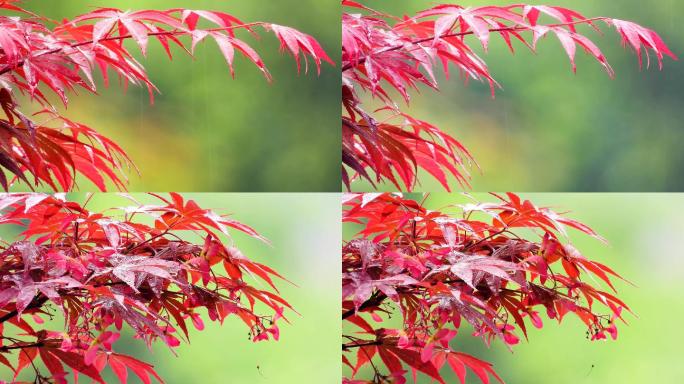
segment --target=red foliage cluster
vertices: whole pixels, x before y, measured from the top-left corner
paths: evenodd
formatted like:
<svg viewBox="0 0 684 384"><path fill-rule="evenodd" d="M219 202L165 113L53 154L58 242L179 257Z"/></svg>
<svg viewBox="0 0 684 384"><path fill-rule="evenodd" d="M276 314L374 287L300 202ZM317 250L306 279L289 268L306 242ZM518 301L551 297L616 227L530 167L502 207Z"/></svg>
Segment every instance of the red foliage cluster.
<svg viewBox="0 0 684 384"><path fill-rule="evenodd" d="M343 143L342 162L343 182L349 190L354 179L362 178L372 183L390 182L400 190L412 190L419 182L417 175L419 168L427 171L449 191L448 175L453 175L461 186L468 187L468 169L473 159L467 150L455 139L435 126L404 113L393 98L392 92L397 92L408 105L411 91L421 84L434 89L439 87L434 73L441 68L448 77L452 64L463 78L489 82L493 94L497 84L485 62L473 49L468 37L473 36L486 50L492 35L500 36L513 52L513 39L534 51L538 41L545 36L556 35L575 69L575 56L578 45L599 62L612 77L613 71L599 48L575 27L580 24L588 25L597 30L599 21L615 28L624 43L636 52L641 62L643 52L653 51L661 67L664 56L676 57L655 32L631 22L603 17L587 18L573 10L557 7L526 5L463 7L459 5L441 4L410 17L400 18L373 10L356 1L342 0L342 4L347 10L342 17L342 102L344 113L342 117ZM368 93L384 106L372 113L363 109L360 92Z"/></svg>
<svg viewBox="0 0 684 384"><path fill-rule="evenodd" d="M264 22L245 22L227 13L184 9L125 11L113 8L98 9L69 20L57 22L26 12L17 6L18 0L1 0L0 10L20 13L24 17L0 15L0 105L6 117L0 120L0 183L6 191L14 179L19 179L29 186L47 185L54 190L71 190L75 188L74 176L81 173L103 191L108 178L118 189L125 189L126 178L124 171L132 163L121 148L89 127L70 121L59 114L49 98L49 93L55 93L66 107L68 100L67 94L80 88L96 93L95 72L99 71L107 85L110 73L115 73L123 85L133 84L148 87L151 101L156 89L143 66L125 44L125 40L133 39L144 56L151 40L159 41L171 59L174 45L191 55L199 42L209 39L216 43L233 74L233 62L237 52L256 65L268 80L271 76L258 53L235 33L242 30L257 36L256 28L260 27L275 34L281 43L281 47L293 55L299 69L301 58L311 57L319 71L322 61L332 62L314 38L292 28ZM33 120L21 112L16 97L17 92L27 95L41 106L40 121ZM8 179L4 171L10 171L12 178Z"/></svg>
<svg viewBox="0 0 684 384"><path fill-rule="evenodd" d="M587 258L565 240L567 226L599 239L592 229L546 208L540 208L514 194L496 196L500 202L459 205L463 217L424 208L423 203L394 194L348 195L344 200L343 222L361 227L360 233L342 245L342 264L343 284L342 317L346 322L344 328L343 361L353 372L352 377L343 379L345 383L405 383L408 370L421 372L439 383L448 382L439 371L446 363L464 384L467 367L483 382L488 384L490 375L501 381L490 364L457 350L455 338L465 321L488 344L497 337L509 346L518 343L521 335L527 337L527 326L542 327L541 310L551 319L560 322L570 313L576 316L588 327L587 336L593 340L617 337L616 319L622 320L621 311L629 309L621 300L591 283L590 277L595 277L614 290L611 278L620 277L607 266ZM363 380L354 378L362 367L373 368L372 377ZM388 318L398 312L401 327L393 328L397 321Z"/></svg>
<svg viewBox="0 0 684 384"><path fill-rule="evenodd" d="M272 277L281 277L269 267L250 260L236 248L225 243L222 237L229 235L229 228L263 240L252 228L200 207L194 202L172 192L169 198L156 195L161 205L141 205L102 212L91 212L83 204L67 201L64 197L39 194L5 194L0 197L0 224L22 226L21 240L0 246L0 362L13 370L15 380L26 368L35 370L35 383L67 383L69 368L76 377L80 374L104 384L101 373L106 366L125 384L129 369L147 384L151 377L163 382L151 365L114 351L113 347L125 325L149 347L158 340L173 348L189 338L189 322L200 331L204 327L201 314L207 313L210 320L222 322L232 314L240 318L248 328L253 341L279 339L278 323L289 304L277 293ZM56 316L63 317L64 329L50 330L45 320ZM274 291L258 289L248 283L246 276L265 281ZM193 233L203 239L199 244L182 239L183 233ZM48 372L39 371L37 361L42 361Z"/></svg>

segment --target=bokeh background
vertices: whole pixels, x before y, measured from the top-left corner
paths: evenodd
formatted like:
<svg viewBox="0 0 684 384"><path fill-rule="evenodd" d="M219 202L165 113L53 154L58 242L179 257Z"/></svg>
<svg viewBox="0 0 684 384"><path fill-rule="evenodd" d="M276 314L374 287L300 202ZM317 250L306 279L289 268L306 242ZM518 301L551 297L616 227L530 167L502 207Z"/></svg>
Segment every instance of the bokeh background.
<svg viewBox="0 0 684 384"><path fill-rule="evenodd" d="M149 351L142 342L133 340L124 334L115 347L125 353L152 364L167 384L204 383L208 384L245 383L283 384L296 383L337 383L340 379L339 344L339 298L341 294L339 264L339 246L341 235L339 196L331 194L183 194L187 199L194 199L201 207L214 209L220 213L231 214L232 218L252 226L272 242L270 246L240 233L233 233L234 244L248 257L271 266L298 286L294 286L285 282L277 283L282 295L302 316L290 313L291 324L281 323L281 340L255 343L247 338L247 330L239 319L230 317L221 325L212 322L203 314L205 329L201 332L191 329L190 342L176 349L177 357L161 344ZM93 211L129 206L132 202L114 194L97 194L87 206ZM17 232L17 227L0 226L0 238L10 241ZM140 194L132 195L143 203L159 203L156 199ZM0 380L10 380L12 375L4 366L0 366ZM84 194L72 194L68 198L84 202ZM129 372L129 383L140 383L136 376ZM109 373L105 378L108 383L119 383ZM55 330L62 324L55 319ZM90 382L85 377L78 382Z"/></svg>
<svg viewBox="0 0 684 384"><path fill-rule="evenodd" d="M236 80L232 79L223 57L214 42L208 40L198 46L194 60L177 49L177 56L171 63L157 42L151 42L148 58L141 61L162 93L151 107L146 90L131 86L126 95L115 81L109 89L101 88L101 97L82 93L72 97L67 116L90 126L114 139L127 151L141 172L140 178L134 171L130 175L130 191L163 191L176 190L206 192L297 191L339 191L339 159L341 136L338 120L340 77L338 68L325 64L319 78L314 70L298 76L295 62L290 55L280 54L278 40L269 32L262 32L259 41L245 33L240 36L259 52L275 79L270 85L252 64L236 56ZM53 1L25 0L24 7L37 13L59 20L88 12L99 6L134 10L182 8L218 10L232 14L246 22L265 21L293 27L316 37L332 59L339 63L340 41L340 5L333 2L314 0L251 0L233 1L211 0L75 0ZM80 191L96 190L89 182L81 181Z"/></svg>
<svg viewBox="0 0 684 384"><path fill-rule="evenodd" d="M512 353L498 340L489 349L465 328L456 340L453 347L493 363L496 371L509 384L594 384L617 383L649 383L655 381L666 383L680 383L684 377L684 367L680 364L681 356L680 327L684 312L684 252L679 244L684 232L684 196L672 194L520 194L524 198L529 199L539 206L546 206L562 212L569 211L568 216L589 225L608 240L608 245L574 231L570 231L570 240L585 256L607 264L637 286L617 281L618 296L628 304L638 317L626 315L629 325L618 326L619 334L617 341L592 342L585 338L586 327L575 318L567 317L561 326L542 315L544 326L541 330L529 329L529 342L524 341L513 347ZM469 198L455 194L433 194L425 201L429 209L443 209L446 205L473 202ZM448 383L457 383L458 379L447 369L443 375ZM478 201L494 201L494 197L484 194L473 194ZM354 227L345 225L345 239L354 234ZM480 383L469 371L469 383ZM431 382L423 376L417 383L424 384Z"/></svg>
<svg viewBox="0 0 684 384"><path fill-rule="evenodd" d="M473 191L511 190L522 191L594 192L599 191L682 191L684 186L681 170L684 166L684 111L681 107L684 102L684 68L681 63L667 59L662 73L655 65L640 72L636 56L622 47L614 29L602 27L604 36L585 28L580 28L596 41L616 71L616 80L609 79L599 64L578 49L578 74L573 74L567 57L554 35L539 41L538 54L533 54L521 44L516 44L516 54L512 56L501 39L492 36L489 53L483 53L479 41L472 44L487 62L495 78L503 87L492 100L488 85L475 82L464 85L457 75L447 82L441 81L441 93L421 87L421 94L414 93L411 106L405 109L418 118L431 122L459 139L472 153L482 169L483 174L473 167ZM526 3L565 6L579 11L588 17L604 16L635 21L659 32L676 55L683 56L684 44L680 16L684 11L684 2L676 0L645 2L641 0L601 1L578 0L530 0ZM367 0L364 4L395 15L410 15L444 1L413 0L409 1ZM465 5L504 5L520 3L516 0L466 0L450 2ZM426 173L416 191L443 191L442 187ZM358 182L353 190L370 191L370 184Z"/></svg>

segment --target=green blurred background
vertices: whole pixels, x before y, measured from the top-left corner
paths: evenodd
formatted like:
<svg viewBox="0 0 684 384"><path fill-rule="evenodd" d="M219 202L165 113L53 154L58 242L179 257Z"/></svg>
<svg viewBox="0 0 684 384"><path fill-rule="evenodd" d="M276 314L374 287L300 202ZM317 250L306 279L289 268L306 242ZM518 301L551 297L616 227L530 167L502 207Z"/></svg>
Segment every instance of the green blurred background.
<svg viewBox="0 0 684 384"><path fill-rule="evenodd" d="M571 242L587 257L606 263L627 279L634 283L636 287L617 281L618 296L628 304L638 317L626 315L629 325L618 326L619 335L616 341L592 342L585 338L586 327L575 318L569 315L560 327L542 314L544 326L540 331L530 326L528 342L524 341L513 347L513 354L498 340L488 350L479 338L472 337L466 328L457 339L454 348L491 362L499 375L509 384L578 384L635 383L681 383L684 379L684 367L681 363L681 320L684 316L684 252L679 244L684 232L684 196L672 194L520 194L540 206L547 206L559 211L570 211L568 216L589 225L609 241L609 246L575 231L570 233ZM425 203L432 209L442 209L447 205L472 201L462 195L432 194ZM494 197L483 194L473 194L478 201L494 201ZM444 375L448 383L458 383L456 376L445 370ZM345 239L353 235L353 226L345 226ZM469 371L470 383L480 383ZM426 384L430 381L422 377L418 384Z"/></svg>
<svg viewBox="0 0 684 384"><path fill-rule="evenodd" d="M441 82L441 94L423 87L420 95L414 92L411 107L402 107L418 118L431 122L455 136L470 150L483 170L483 174L473 167L473 187L475 191L507 190L524 191L637 191L682 191L684 186L681 170L684 166L684 111L681 106L684 102L684 69L681 63L667 59L662 73L655 65L640 72L635 54L621 47L619 37L613 29L602 26L604 37L586 28L579 29L597 42L616 71L616 80L611 80L597 63L578 48L578 73L574 75L565 53L554 35L540 41L536 56L519 43L513 56L500 38L492 38L489 53L482 54L496 80L503 86L492 101L488 85L474 82L466 86L456 75L448 82ZM684 46L680 16L684 11L684 2L675 0L644 1L638 0L603 1L575 0L529 1L529 3L565 6L579 11L588 17L604 16L635 21L659 32L675 54L682 56ZM411 14L444 1L412 0L408 1L368 0L364 4L397 15ZM450 2L465 5L503 5L521 3L513 0L467 0ZM442 187L426 173L416 191L443 191ZM367 183L357 182L353 190L372 190ZM482 53L479 41L471 45ZM386 184L387 191L395 189Z"/></svg>
<svg viewBox="0 0 684 384"><path fill-rule="evenodd" d="M240 233L233 233L235 244L248 257L271 266L298 286L293 286L283 282L278 284L283 296L302 316L290 313L291 324L281 323L281 340L255 343L248 340L247 330L238 318L229 317L222 326L212 322L203 314L205 329L201 332L191 329L190 345L184 344L175 350L179 356L174 356L165 346L157 345L151 353L142 342L133 340L124 334L115 348L154 365L157 371L168 384L203 383L211 384L292 383L337 383L340 379L339 346L337 342L340 330L339 309L340 286L339 267L339 244L341 240L339 196L331 194L184 194L185 198L193 199L205 208L211 208L220 213L230 213L232 218L252 226L272 242L272 247ZM88 206L92 211L99 211L114 207L130 206L131 202L114 194L97 194ZM16 233L17 227L0 226L0 238L11 241ZM141 194L133 194L135 198L144 203L159 203L154 199ZM13 375L1 365L0 379L10 380ZM84 194L72 194L69 199L84 201ZM111 374L105 378L108 383L119 383ZM140 383L129 371L130 383ZM90 382L85 377L80 382ZM59 329L60 324L57 320L55 326Z"/></svg>
<svg viewBox="0 0 684 384"><path fill-rule="evenodd" d="M314 70L297 76L296 64L291 56L279 53L279 44L273 33L260 31L261 39L257 40L245 33L239 36L259 52L274 77L274 83L268 84L256 67L241 57L236 57L236 80L231 78L224 59L215 44L208 40L199 46L194 60L179 50L171 63L157 42L151 42L149 58L141 61L162 93L153 106L148 104L147 90L131 87L125 95L115 80L109 89L100 88L100 97L81 92L79 96L71 95L71 105L65 115L90 126L114 139L127 151L141 171L141 177L131 172L129 191L165 191L169 190L239 192L264 191L339 191L339 159L341 136L339 125L340 70L325 63L319 78ZM233 14L246 22L265 21L293 27L316 37L333 60L339 63L340 41L340 5L336 2L313 0L252 0L232 1L210 0L71 0L57 1L25 0L24 6L37 13L59 20L91 11L96 6L117 7L126 10L183 8L217 10ZM80 191L96 190L89 182L80 181Z"/></svg>

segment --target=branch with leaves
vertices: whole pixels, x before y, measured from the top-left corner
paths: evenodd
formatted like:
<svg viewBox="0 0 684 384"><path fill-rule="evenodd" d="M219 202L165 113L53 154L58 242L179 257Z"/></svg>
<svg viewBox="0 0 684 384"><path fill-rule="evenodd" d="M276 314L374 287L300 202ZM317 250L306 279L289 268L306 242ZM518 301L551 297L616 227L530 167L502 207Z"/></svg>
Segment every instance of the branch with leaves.
<svg viewBox="0 0 684 384"><path fill-rule="evenodd" d="M131 160L117 144L88 127L62 116L50 99L50 94L56 95L66 107L69 93L82 89L92 93L97 93L95 74L99 71L107 86L111 72L117 75L124 88L130 84L146 86L152 102L157 90L146 70L126 44L131 39L145 57L150 41L157 41L172 60L174 45L191 56L198 44L206 40L214 41L227 62L230 72L234 76L233 64L237 53L251 62L270 80L269 71L258 53L238 34L243 33L257 37L259 28L274 34L281 44L281 49L293 55L299 72L303 58L307 71L310 58L319 72L323 61L333 64L315 38L289 27L265 22L245 22L225 12L181 9L128 11L111 8L102 8L62 22L53 21L18 8L19 0L1 0L0 11L19 14L19 16L0 15L0 106L6 117L0 119L0 186L7 190L14 181L20 180L29 187L46 186L56 191L70 191L77 187L75 177L80 173L104 192L109 180L117 189L126 190L126 173L132 166ZM41 106L41 112L32 117L22 114L16 93L24 94Z"/></svg>
<svg viewBox="0 0 684 384"><path fill-rule="evenodd" d="M474 203L458 206L461 215L430 210L421 202L395 194L349 194L343 200L343 224L360 230L353 238L342 245L342 276L343 362L352 373L342 381L348 384L405 383L410 371L414 377L419 372L440 383L450 382L441 368L448 366L461 383L465 383L467 367L484 383L489 383L491 377L503 382L490 364L462 351L454 338L468 326L488 345L495 339L500 339L510 348L526 336L529 326L543 328L542 313L550 320L560 323L569 315L574 315L587 326L587 338L598 340L617 337L616 320L623 321L623 310L629 311L627 305L615 296L613 280L622 278L609 267L582 255L567 239L566 229L571 228L603 241L590 227L545 208L539 207L509 192L506 196L493 195L500 201L493 203ZM609 289L599 288L598 280Z"/></svg>
<svg viewBox="0 0 684 384"><path fill-rule="evenodd" d="M441 4L406 18L401 18L374 10L357 1L341 0L345 11L342 17L342 128L343 134L342 181L350 191L354 180L364 179L376 188L379 183L390 183L398 189L411 191L419 185L417 173L421 169L434 176L447 191L452 188L448 178L453 177L463 189L469 187L469 170L474 162L472 155L458 140L431 124L402 111L394 97L395 91L408 106L412 92L422 85L437 90L439 86L435 73L441 69L448 79L453 65L464 80L482 81L490 84L493 96L498 84L483 58L476 53L471 44L479 42L486 51L493 36L500 36L513 53L515 40L534 52L541 38L553 35L559 40L575 71L575 58L578 46L597 61L612 78L614 72L600 48L576 28L586 25L600 32L598 24L602 23L617 30L623 44L631 48L638 56L641 65L644 53L650 65L650 53L654 54L661 69L665 55L677 59L657 33L632 22L604 17L588 18L568 8L532 5L464 7L456 4ZM372 112L364 106L362 96L365 92L382 105Z"/></svg>
<svg viewBox="0 0 684 384"><path fill-rule="evenodd" d="M190 337L190 324L200 331L204 328L203 318L221 322L233 315L244 323L253 341L279 339L279 320L286 320L284 312L293 309L279 294L273 279L283 278L269 267L249 259L225 239L233 229L265 242L255 230L230 218L205 209L175 193L168 197L155 195L160 205L141 204L102 212L90 211L82 204L66 200L63 196L36 194L4 194L0 196L0 222L4 225L19 225L23 229L19 240L0 246L0 361L14 372L13 383L24 370L34 370L35 383L67 384L71 370L75 379L79 374L103 384L102 372L107 366L123 384L126 384L129 370L148 384L151 378L163 382L151 365L115 351L115 344L126 326L148 347L159 341L173 350ZM48 329L57 322L45 322L55 317L63 318L63 329ZM196 243L182 239L184 233L197 235L202 241ZM256 288L250 281L266 283L267 289ZM39 360L46 369L39 368Z"/></svg>

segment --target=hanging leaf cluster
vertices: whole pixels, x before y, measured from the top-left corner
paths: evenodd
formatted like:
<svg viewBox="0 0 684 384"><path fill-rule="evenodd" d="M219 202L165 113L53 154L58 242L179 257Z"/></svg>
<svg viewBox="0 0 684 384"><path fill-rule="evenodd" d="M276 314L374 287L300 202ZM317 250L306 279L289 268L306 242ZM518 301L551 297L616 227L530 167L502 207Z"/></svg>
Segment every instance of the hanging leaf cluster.
<svg viewBox="0 0 684 384"><path fill-rule="evenodd" d="M15 372L11 382L16 383L22 372L31 371L34 383L66 384L83 375L95 382L104 383L103 372L108 366L121 383L126 383L129 371L148 384L152 378L162 381L151 365L116 351L116 342L126 329L149 348L157 342L174 349L190 338L191 329L203 330L205 319L222 323L232 316L244 323L254 341L279 339L279 322L292 307L279 295L274 280L282 278L276 271L247 257L228 240L230 231L241 232L260 240L266 240L250 227L206 209L173 192L168 197L155 195L158 205L137 203L133 206L101 212L91 211L83 204L66 200L63 195L25 194L3 194L0 198L0 223L5 226L20 226L21 233L16 240L0 245L0 362ZM184 239L189 237L200 239L193 242Z"/></svg>
<svg viewBox="0 0 684 384"><path fill-rule="evenodd" d="M617 337L617 323L630 308L615 295L614 280L622 278L608 266L585 256L567 240L567 229L573 229L603 241L590 227L545 208L538 207L517 195L510 193L504 196L494 195L499 202L461 205L446 212L427 209L425 203L397 194L350 194L344 198L343 221L345 226L361 230L342 245L342 276L343 362L351 373L343 382L349 384L374 383L405 383L408 376L420 373L439 383L452 382L454 376L462 383L466 383L466 373L470 371L485 384L492 378L503 382L491 364L464 352L459 343L468 331L488 344L497 338L510 347L527 337L529 327L542 328L545 321L560 323L572 315L587 326L587 339L598 340ZM447 374L443 366L454 372L452 376Z"/></svg>
<svg viewBox="0 0 684 384"><path fill-rule="evenodd" d="M197 45L204 41L213 41L224 57L232 75L235 56L241 56L256 66L269 81L272 77L259 54L241 35L259 37L259 29L273 33L280 42L282 49L293 56L299 69L303 59L307 70L311 59L319 72L323 61L332 63L317 41L312 37L292 28L265 22L245 22L226 12L183 9L128 11L112 8L101 8L68 20L57 22L19 8L17 0L1 0L0 5L0 106L4 114L0 119L0 186L6 190L16 179L31 187L48 187L56 191L69 191L76 188L75 176L81 174L104 192L110 182L116 189L125 189L132 161L117 144L86 125L69 120L58 111L54 95L66 107L69 95L81 90L95 94L97 90L97 73L103 78L105 86L114 75L125 89L130 84L147 87L152 102L156 89L145 68L134 55L136 46L144 57L151 43L160 44L171 60L175 48L192 56ZM38 105L40 112L31 117L21 112L19 93ZM133 47L125 42L130 40L134 41Z"/></svg>
<svg viewBox="0 0 684 384"><path fill-rule="evenodd" d="M453 187L448 179L452 177L462 187L468 188L473 157L459 141L441 129L402 110L401 102L408 104L412 94L422 86L437 90L439 86L436 73L441 70L448 78L454 69L464 81L473 80L489 83L493 94L499 85L482 57L475 52L474 44L480 44L486 52L492 39L501 38L513 53L517 45L536 51L538 43L546 37L558 38L575 71L575 58L579 47L596 60L612 78L614 72L600 48L578 28L581 24L599 31L601 23L616 30L622 42L636 53L641 64L645 55L648 66L653 55L662 69L664 56L676 58L657 33L632 22L604 17L588 18L571 9L538 5L522 5L466 7L454 4L441 4L408 17L401 18L372 9L357 1L341 0L344 11L342 18L342 147L342 181L349 190L354 180L364 179L376 188L381 183L389 183L398 189L411 191L419 185L418 172L424 170L437 180L447 190ZM364 93L381 102L381 107L375 110L364 108Z"/></svg>

